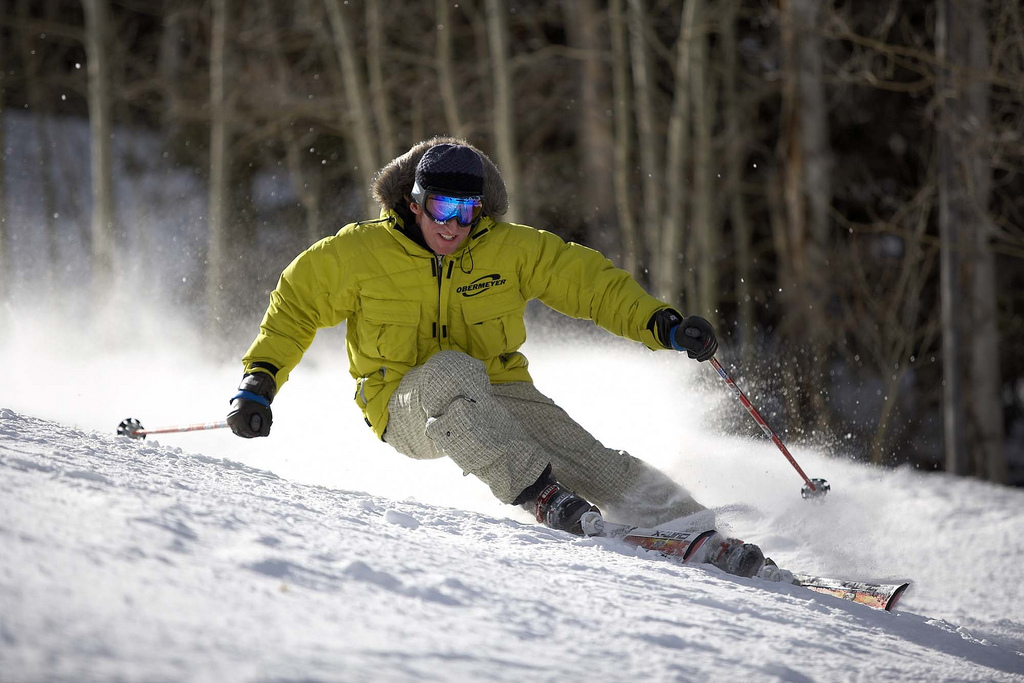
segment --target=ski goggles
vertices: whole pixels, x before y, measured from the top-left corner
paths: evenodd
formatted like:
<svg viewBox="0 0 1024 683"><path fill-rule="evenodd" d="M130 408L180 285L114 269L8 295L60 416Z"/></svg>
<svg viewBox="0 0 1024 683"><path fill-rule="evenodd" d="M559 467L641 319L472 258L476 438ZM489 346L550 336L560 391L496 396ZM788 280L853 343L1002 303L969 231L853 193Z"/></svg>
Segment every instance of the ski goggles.
<svg viewBox="0 0 1024 683"><path fill-rule="evenodd" d="M461 227L472 227L481 219L483 210L482 196L456 197L430 193L422 188L417 183L412 195L412 199L422 206L428 217L438 223L445 223L454 218Z"/></svg>

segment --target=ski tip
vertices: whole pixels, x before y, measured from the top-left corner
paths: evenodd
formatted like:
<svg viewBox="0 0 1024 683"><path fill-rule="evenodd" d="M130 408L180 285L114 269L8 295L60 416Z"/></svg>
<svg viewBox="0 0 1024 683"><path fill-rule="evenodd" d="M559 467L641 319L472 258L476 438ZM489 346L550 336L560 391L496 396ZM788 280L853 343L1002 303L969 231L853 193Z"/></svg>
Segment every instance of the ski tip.
<svg viewBox="0 0 1024 683"><path fill-rule="evenodd" d="M897 603L909 587L909 582L904 582L895 589L883 608L888 612L892 612Z"/></svg>

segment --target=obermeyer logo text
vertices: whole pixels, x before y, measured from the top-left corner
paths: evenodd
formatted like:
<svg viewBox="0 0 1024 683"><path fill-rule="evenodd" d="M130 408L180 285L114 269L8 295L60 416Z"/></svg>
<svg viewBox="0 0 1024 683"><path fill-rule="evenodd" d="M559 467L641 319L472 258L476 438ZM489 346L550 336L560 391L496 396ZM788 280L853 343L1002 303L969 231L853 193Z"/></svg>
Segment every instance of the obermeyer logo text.
<svg viewBox="0 0 1024 683"><path fill-rule="evenodd" d="M473 283L457 288L456 291L466 297L476 296L485 292L491 288L506 284L506 279L501 278L500 274L490 274L477 279Z"/></svg>

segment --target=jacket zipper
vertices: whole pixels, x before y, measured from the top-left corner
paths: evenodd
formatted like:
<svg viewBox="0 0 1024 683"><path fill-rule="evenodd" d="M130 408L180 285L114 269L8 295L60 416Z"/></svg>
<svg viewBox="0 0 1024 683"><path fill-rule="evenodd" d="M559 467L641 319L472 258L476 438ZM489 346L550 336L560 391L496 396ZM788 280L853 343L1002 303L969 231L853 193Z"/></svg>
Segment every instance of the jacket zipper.
<svg viewBox="0 0 1024 683"><path fill-rule="evenodd" d="M446 326L440 325L440 320L442 316L442 307L445 303L441 300L442 290L443 268L443 256L439 254L435 254L436 264L436 269L438 292L438 300L439 304L438 313L439 320L434 325L434 334L438 337L439 345L443 350L442 338L446 336ZM441 334L439 336L439 326Z"/></svg>

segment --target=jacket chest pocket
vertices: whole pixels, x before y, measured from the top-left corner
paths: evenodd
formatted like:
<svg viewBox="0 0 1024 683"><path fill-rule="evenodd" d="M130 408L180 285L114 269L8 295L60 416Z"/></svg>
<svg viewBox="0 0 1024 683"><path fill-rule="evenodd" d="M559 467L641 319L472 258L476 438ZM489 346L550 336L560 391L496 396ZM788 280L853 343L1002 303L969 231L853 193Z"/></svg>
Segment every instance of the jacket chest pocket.
<svg viewBox="0 0 1024 683"><path fill-rule="evenodd" d="M387 300L361 297L361 309L357 319L357 342L360 352L367 357L411 365L415 364L417 353L417 333L420 317L420 303L413 301Z"/></svg>
<svg viewBox="0 0 1024 683"><path fill-rule="evenodd" d="M526 302L515 290L496 294L483 295L478 299L467 299L462 305L464 319L466 323L470 355L482 359L493 358L516 350L526 341L526 330L524 320Z"/></svg>

